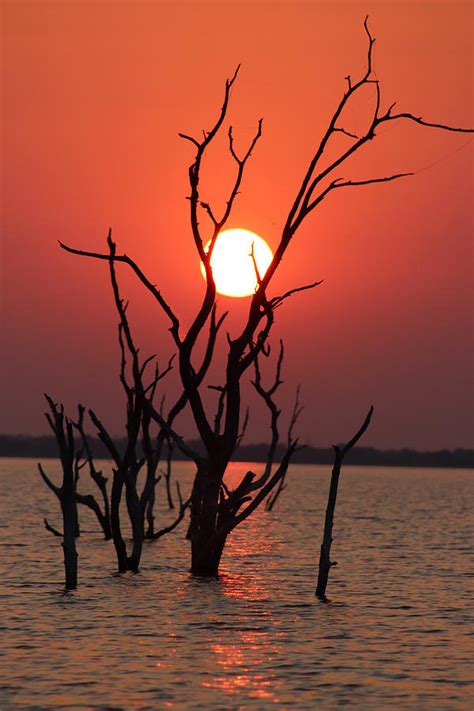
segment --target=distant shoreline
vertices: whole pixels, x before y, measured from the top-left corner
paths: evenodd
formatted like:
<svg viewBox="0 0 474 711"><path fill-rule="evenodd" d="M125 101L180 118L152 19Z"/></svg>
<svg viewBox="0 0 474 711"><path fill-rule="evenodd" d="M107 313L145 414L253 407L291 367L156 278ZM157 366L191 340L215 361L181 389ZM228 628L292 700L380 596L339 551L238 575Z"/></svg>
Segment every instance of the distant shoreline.
<svg viewBox="0 0 474 711"><path fill-rule="evenodd" d="M407 448L382 450L371 447L357 447L347 454L346 464L369 466L424 467L447 468L474 468L474 449L464 449L429 451L421 451ZM52 436L0 435L0 457L39 458L58 458L56 443ZM319 448L308 446L294 454L293 463L310 464L331 464L333 460L333 448ZM251 461L262 462L266 460L267 444L243 444L235 454L234 461ZM91 437L90 442L94 457L108 459L109 455L99 440ZM278 447L277 458L282 452L284 448ZM182 458L178 455L174 458L178 461Z"/></svg>

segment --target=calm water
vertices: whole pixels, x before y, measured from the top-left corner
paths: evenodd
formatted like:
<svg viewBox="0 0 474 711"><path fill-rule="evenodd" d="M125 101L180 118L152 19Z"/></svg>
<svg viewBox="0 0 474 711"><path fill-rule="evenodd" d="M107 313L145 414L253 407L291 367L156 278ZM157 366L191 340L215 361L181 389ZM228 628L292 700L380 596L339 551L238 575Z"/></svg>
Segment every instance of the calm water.
<svg viewBox="0 0 474 711"><path fill-rule="evenodd" d="M32 460L0 460L0 578L1 606L0 708L62 708L153 709L160 708L233 709L289 708L294 709L330 709L346 705L362 709L474 709L473 652L473 523L474 475L473 471L349 467L343 472L333 548L338 567L333 569L329 584L330 605L317 602L313 595L329 470L324 467L293 466L288 487L272 514L260 512L235 531L228 544L220 581L193 580L187 572L189 562L184 526L158 542L146 544L140 575L114 576L113 544L102 542L92 517L81 509L83 534L80 539L80 588L72 594L63 594L61 543L42 528L43 515L59 525L58 503L40 482ZM192 468L180 463L175 470L185 489L190 485ZM59 470L56 461L44 462L52 476ZM247 468L238 464L232 476Z"/></svg>

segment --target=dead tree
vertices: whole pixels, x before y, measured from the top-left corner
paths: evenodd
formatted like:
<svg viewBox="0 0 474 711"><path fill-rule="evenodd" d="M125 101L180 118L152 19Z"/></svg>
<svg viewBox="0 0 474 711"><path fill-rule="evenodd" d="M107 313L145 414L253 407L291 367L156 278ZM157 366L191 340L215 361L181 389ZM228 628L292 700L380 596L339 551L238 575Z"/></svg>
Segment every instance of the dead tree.
<svg viewBox="0 0 474 711"><path fill-rule="evenodd" d="M151 431L154 424L150 412L158 383L172 370L173 357L164 370L160 371L157 363L150 382L146 383L148 367L156 356L151 356L142 361L135 343L127 313L127 306L121 297L115 267L115 245L110 234L107 242L109 250L109 269L115 304L119 316L118 337L120 348L120 380L126 399L126 443L123 451L119 448L103 422L92 409L87 410L89 417L113 462L113 477L110 498L107 489L107 480L96 467L87 436L84 422L85 408L79 404L77 422L66 420L72 458L71 463L75 502L85 505L94 512L104 533L104 537L113 539L119 572L138 571L140 562L144 537L145 516L148 511L148 538L158 539L175 529L183 519L189 505L189 499L184 502L177 484L179 511L173 523L155 532L153 528L152 506L155 495L155 488L161 477L157 475L163 443L168 436L169 425L186 404L186 395L181 395L170 411L156 435ZM80 470L87 465L92 479L102 494L102 508L92 494L82 494L77 491ZM122 531L121 506L124 497L132 534L132 541L130 550ZM54 430L62 459L64 447L62 427L55 426ZM138 474L145 468L145 481L142 491L138 492ZM73 428L77 431L81 444L81 450L74 450ZM56 534L56 530L45 520L47 529ZM51 489L52 484L40 469ZM55 487L54 492L62 496L61 491ZM63 416L62 407L58 415Z"/></svg>
<svg viewBox="0 0 474 711"><path fill-rule="evenodd" d="M324 600L326 599L326 591L330 569L338 563L330 560L331 545L333 540L332 534L335 508L337 499L338 487L341 469L346 454L356 445L367 429L370 423L374 408L372 406L367 415L364 422L358 431L349 442L341 446L333 445L335 453L334 465L332 470L328 500L326 511L323 538L320 554L318 578L316 592L316 596Z"/></svg>
<svg viewBox="0 0 474 711"><path fill-rule="evenodd" d="M161 445L166 433L162 427L158 439L158 445L155 449L152 443L150 412L158 383L171 371L173 358L169 361L168 366L161 372L156 364L154 375L150 383L146 385L144 381L147 367L154 359L154 355L141 362L127 315L127 306L121 297L114 262L116 247L109 232L108 238L110 275L116 308L119 315L118 335L121 354L120 379L126 398L126 426L127 434L125 450L121 453L105 426L93 411L89 409L89 415L97 430L98 435L107 448L114 463L110 510L110 524L112 537L116 552L119 572L131 571L138 572L145 533L145 512L159 478L156 473L160 459ZM122 531L120 509L124 490L126 506L132 530L132 545L129 553ZM142 492L138 492L138 476L144 465L146 469L145 482ZM180 508L179 520L176 525L182 520L184 513ZM140 443L142 444L144 456L140 453ZM130 367L128 372L128 359L130 359Z"/></svg>
<svg viewBox="0 0 474 711"><path fill-rule="evenodd" d="M55 403L49 396L44 394L49 406L50 412L45 413L46 418L55 436L58 446L63 475L61 486L55 485L48 476L39 462L38 469L45 483L60 501L63 523L62 544L64 555L65 579L66 589L75 589L77 585L77 564L78 556L76 548L76 536L78 532L77 502L76 495L77 471L74 464L79 460L76 456L76 448L74 439L72 422L64 414L64 407ZM55 535L62 535L48 524L45 519L45 527Z"/></svg>
<svg viewBox="0 0 474 711"><path fill-rule="evenodd" d="M84 415L85 409L82 405L78 405L78 419L75 423L71 418L70 422L79 435L81 444L79 449L79 445L75 448L73 469L74 471L75 493L76 503L83 505L93 511L104 534L104 538L107 540L111 538L110 518L110 507L107 489L107 478L102 475L102 472L96 469L89 443L84 427ZM78 491L78 486L80 475L80 471L88 465L91 478L100 490L103 501L103 511L95 498L92 494L83 494ZM57 536L62 536L45 518L44 521L46 529ZM80 535L79 516L77 516L78 521L76 532L76 537Z"/></svg>
<svg viewBox="0 0 474 711"><path fill-rule="evenodd" d="M195 156L188 170L190 223L196 251L204 266L206 281L202 302L189 328L183 329L173 307L132 258L125 254L91 252L60 245L72 254L128 265L156 300L170 322L171 335L178 353L179 373L187 405L191 410L205 454L192 451L151 402L146 405L152 419L160 425L173 440L177 448L195 461L196 469L191 501L191 569L194 575L216 576L226 539L231 530L255 510L283 477L297 442L290 440L276 472L267 479L248 473L234 491L229 491L224 482L224 475L239 440L241 415L241 385L248 370L266 347L274 321L275 310L294 294L314 288L319 282L293 288L281 295L269 296L272 280L299 228L324 199L342 189L390 182L413 174L401 173L371 178L351 178L335 177L336 171L342 169L350 158L376 137L379 128L387 123L407 120L420 126L456 132L472 132L472 129L457 128L424 119L411 113L395 111L395 104L382 108L380 85L373 73L372 65L374 41L365 18L364 27L368 39L367 66L361 77L354 81L349 74L346 78L346 88L323 136L310 160L283 227L272 261L265 274L257 275L258 286L250 301L247 318L240 332L234 337L228 334L228 351L223 383L220 388L216 413L207 411L203 400L204 379L213 356L218 333L226 314L216 318L216 289L211 264L211 259L218 235L228 222L250 157L263 132L261 119L248 149L242 154L237 150L232 127L228 131L228 149L236 168L235 178L220 216L209 201L201 197L201 170L209 148L222 128L227 116L230 96L238 71L226 82L222 107L214 125L199 138L184 133L178 134L193 146ZM364 131L358 135L345 124L345 109L351 106L355 96L368 87L374 92L372 114ZM334 159L326 150L335 137L342 137L344 143ZM198 361L196 346L205 335L207 324L209 328L203 357ZM209 218L210 232L205 235L200 223L201 214Z"/></svg>

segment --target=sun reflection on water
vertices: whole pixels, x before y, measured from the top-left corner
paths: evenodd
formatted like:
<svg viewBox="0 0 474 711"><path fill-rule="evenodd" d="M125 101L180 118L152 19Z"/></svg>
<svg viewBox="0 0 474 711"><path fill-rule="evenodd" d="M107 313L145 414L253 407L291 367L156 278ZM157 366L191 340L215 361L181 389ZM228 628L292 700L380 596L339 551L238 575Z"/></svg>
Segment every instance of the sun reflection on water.
<svg viewBox="0 0 474 711"><path fill-rule="evenodd" d="M201 686L219 690L231 695L238 694L244 691L250 696L263 699L272 703L279 703L277 692L282 682L267 667L279 653L279 647L270 638L268 633L262 632L245 632L234 635L234 642L212 644L211 649L222 673L217 673L210 681L204 680Z"/></svg>
<svg viewBox="0 0 474 711"><path fill-rule="evenodd" d="M271 552L275 554L279 543L261 527L256 527L254 521L249 521L244 536L237 534L229 538L224 570L245 571L241 573L222 573L217 588L225 604L230 606L235 612L224 634L220 633L220 640L210 643L211 663L218 666L212 677L203 679L202 687L217 690L230 696L243 695L261 700L267 704L280 704L279 691L283 682L272 669L281 652L282 635L275 634L274 606L269 596L268 585L260 561ZM249 548L248 541L254 534L257 545L255 549ZM254 617L251 628L247 625L249 609L253 612ZM247 567L253 572L251 576L246 571Z"/></svg>

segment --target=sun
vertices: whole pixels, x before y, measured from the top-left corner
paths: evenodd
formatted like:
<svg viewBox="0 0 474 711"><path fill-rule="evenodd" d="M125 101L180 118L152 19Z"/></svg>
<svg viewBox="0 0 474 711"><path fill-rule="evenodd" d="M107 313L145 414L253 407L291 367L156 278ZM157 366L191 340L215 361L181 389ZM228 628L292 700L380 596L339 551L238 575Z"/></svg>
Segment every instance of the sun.
<svg viewBox="0 0 474 711"><path fill-rule="evenodd" d="M211 263L217 292L223 295L234 297L244 297L254 294L258 284L254 266L251 256L251 250L253 244L254 255L259 275L263 276L271 263L273 256L271 249L264 239L251 231L241 228L234 228L222 231L217 238L211 259ZM205 279L204 266L201 262L201 271ZM207 251L210 242L204 247Z"/></svg>

